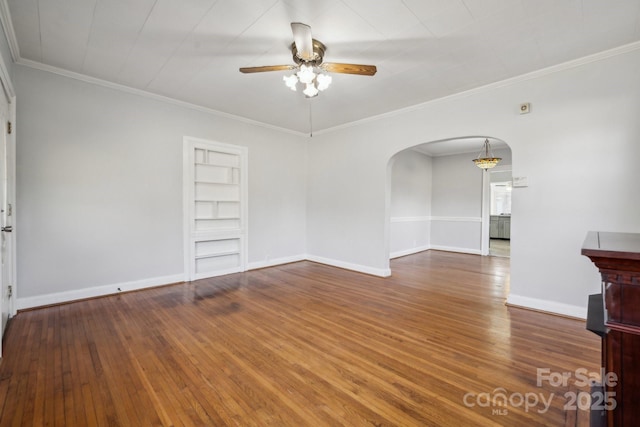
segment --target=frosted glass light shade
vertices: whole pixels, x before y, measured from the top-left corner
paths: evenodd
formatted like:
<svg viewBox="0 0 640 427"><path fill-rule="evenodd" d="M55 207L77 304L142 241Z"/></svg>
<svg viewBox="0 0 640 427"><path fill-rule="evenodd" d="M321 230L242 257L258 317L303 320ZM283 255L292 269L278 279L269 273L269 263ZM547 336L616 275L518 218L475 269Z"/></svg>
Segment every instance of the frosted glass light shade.
<svg viewBox="0 0 640 427"><path fill-rule="evenodd" d="M287 87L289 87L291 90L296 91L296 86L298 82L298 77L294 74L293 75L287 76L283 76L283 79Z"/></svg>
<svg viewBox="0 0 640 427"><path fill-rule="evenodd" d="M332 77L328 75L324 74L319 74L316 78L317 86L318 90L322 91L328 88L332 80Z"/></svg>
<svg viewBox="0 0 640 427"><path fill-rule="evenodd" d="M300 67L300 71L297 72L297 76L301 83L307 84L311 84L315 78L317 76L316 75L313 71L313 67L305 65L301 65Z"/></svg>
<svg viewBox="0 0 640 427"><path fill-rule="evenodd" d="M315 97L318 93L319 92L317 88L312 84L314 83L308 83L306 86L305 90L303 92L307 97L312 98L310 97Z"/></svg>
<svg viewBox="0 0 640 427"><path fill-rule="evenodd" d="M316 97L319 92L327 89L331 83L332 77L326 74L315 74L313 66L310 65L302 64L296 73L288 76L282 76L286 86L295 92L297 89L297 84L301 83L305 85L303 92L307 98Z"/></svg>

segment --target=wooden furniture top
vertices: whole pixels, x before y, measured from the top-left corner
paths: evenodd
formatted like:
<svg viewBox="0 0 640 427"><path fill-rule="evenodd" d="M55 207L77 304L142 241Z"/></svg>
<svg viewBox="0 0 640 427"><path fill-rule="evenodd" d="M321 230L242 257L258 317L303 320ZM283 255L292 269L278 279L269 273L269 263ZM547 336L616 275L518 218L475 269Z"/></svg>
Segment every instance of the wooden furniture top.
<svg viewBox="0 0 640 427"><path fill-rule="evenodd" d="M600 269L611 269L627 271L640 271L640 238L640 233L603 232L593 231L589 231L583 244L581 254L590 258L596 265Z"/></svg>
<svg viewBox="0 0 640 427"><path fill-rule="evenodd" d="M582 249L582 254L588 256L592 256L640 260L640 233L603 232L595 231L589 231L586 237Z"/></svg>

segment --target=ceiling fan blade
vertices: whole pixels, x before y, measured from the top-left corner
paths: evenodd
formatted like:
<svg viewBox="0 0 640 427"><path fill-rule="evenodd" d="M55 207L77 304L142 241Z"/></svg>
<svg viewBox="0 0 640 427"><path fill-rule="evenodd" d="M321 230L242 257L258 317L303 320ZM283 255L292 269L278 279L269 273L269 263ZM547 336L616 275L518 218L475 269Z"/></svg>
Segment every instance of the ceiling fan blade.
<svg viewBox="0 0 640 427"><path fill-rule="evenodd" d="M326 71L331 72L349 74L354 74L361 75L372 76L376 74L377 70L376 66L372 65L353 64L337 63L322 63L319 67Z"/></svg>
<svg viewBox="0 0 640 427"><path fill-rule="evenodd" d="M292 70L298 67L292 65L276 65L272 66L268 66L248 67L240 68L239 71L243 73L256 73L260 72L281 71Z"/></svg>
<svg viewBox="0 0 640 427"><path fill-rule="evenodd" d="M304 61L308 61L312 60L314 56L313 47L313 41L310 26L299 22L293 22L291 25L294 41L296 48L298 57Z"/></svg>

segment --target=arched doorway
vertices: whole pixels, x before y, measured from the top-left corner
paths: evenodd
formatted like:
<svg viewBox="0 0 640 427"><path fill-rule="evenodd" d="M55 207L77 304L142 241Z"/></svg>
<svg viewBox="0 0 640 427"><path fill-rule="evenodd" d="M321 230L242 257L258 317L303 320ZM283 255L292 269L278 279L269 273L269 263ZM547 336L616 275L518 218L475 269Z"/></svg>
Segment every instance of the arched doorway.
<svg viewBox="0 0 640 427"><path fill-rule="evenodd" d="M423 143L398 152L390 159L388 169L389 257L394 258L429 249L484 255L489 255L490 209L490 172L477 168L472 162L482 147L484 140L489 139L494 155L503 158L499 167L511 169L511 150L505 142L497 138L482 136L467 136Z"/></svg>

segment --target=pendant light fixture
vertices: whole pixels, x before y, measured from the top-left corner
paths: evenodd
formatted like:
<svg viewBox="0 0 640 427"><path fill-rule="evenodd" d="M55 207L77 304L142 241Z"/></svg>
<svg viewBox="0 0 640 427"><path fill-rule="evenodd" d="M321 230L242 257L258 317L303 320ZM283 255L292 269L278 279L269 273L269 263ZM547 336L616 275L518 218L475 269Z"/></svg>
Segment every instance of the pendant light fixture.
<svg viewBox="0 0 640 427"><path fill-rule="evenodd" d="M483 148L478 155L476 159L473 159L474 164L478 167L482 169L487 170L496 166L501 159L496 157L492 153L488 138L484 142Z"/></svg>

